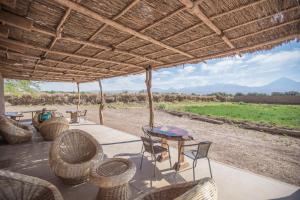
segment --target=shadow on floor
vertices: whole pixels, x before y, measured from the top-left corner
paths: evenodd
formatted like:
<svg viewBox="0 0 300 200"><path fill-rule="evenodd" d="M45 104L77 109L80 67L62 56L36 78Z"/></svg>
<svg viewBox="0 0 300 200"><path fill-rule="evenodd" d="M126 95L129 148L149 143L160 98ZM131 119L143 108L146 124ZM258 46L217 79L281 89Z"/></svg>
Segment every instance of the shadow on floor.
<svg viewBox="0 0 300 200"><path fill-rule="evenodd" d="M300 199L300 189L298 189L298 190L291 194L291 195L285 197L273 199L270 200L293 200Z"/></svg>

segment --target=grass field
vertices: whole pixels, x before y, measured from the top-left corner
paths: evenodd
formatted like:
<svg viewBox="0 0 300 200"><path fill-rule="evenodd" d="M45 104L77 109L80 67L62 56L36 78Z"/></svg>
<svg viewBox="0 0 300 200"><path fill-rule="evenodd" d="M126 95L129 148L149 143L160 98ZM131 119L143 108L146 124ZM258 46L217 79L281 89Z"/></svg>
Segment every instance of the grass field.
<svg viewBox="0 0 300 200"><path fill-rule="evenodd" d="M205 116L209 116L222 117L229 119L240 120L244 120L248 121L274 125L285 127L295 128L300 129L300 106L284 105L255 104L241 103L196 103L187 102L183 103L169 103L159 104L158 107L163 108L169 110L173 110L193 113Z"/></svg>

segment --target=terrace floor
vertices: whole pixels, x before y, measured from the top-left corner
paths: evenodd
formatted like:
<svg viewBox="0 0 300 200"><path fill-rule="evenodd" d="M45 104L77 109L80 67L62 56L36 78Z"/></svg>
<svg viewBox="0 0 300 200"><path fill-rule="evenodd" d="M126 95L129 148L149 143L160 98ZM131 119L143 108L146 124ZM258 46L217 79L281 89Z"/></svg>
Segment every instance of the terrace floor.
<svg viewBox="0 0 300 200"><path fill-rule="evenodd" d="M89 122L71 125L71 128L81 129L93 135L102 145L106 157L120 157L132 160L137 165L137 171L130 184L134 196L149 189L192 180L192 169L188 168L180 172L175 175L175 171L170 169L168 160L158 164L157 169L156 178L153 177L153 164L149 155L144 160L143 169L139 171L141 143L138 137L117 130L102 126ZM68 186L63 184L52 172L48 163L48 153L51 143L43 141L37 134L31 143L16 145L0 145L0 168L38 177L47 180L57 186L61 192L65 200L90 199L95 199L97 192L97 187L89 183L76 186ZM218 188L219 200L228 200L252 199L261 200L259 199L287 200L300 199L300 188L295 186L230 166L218 162L212 161L212 172ZM199 179L210 175L206 159L199 161L196 170L196 178ZM177 161L177 149L171 147L172 164ZM191 163L190 159L186 158L189 163Z"/></svg>

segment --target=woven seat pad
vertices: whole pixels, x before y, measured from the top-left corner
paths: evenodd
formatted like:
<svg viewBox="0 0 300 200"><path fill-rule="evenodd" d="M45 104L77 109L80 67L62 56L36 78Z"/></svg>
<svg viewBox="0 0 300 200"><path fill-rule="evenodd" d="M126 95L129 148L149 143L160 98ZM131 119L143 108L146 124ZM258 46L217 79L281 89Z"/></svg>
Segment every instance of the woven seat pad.
<svg viewBox="0 0 300 200"><path fill-rule="evenodd" d="M134 175L136 171L136 167L134 163L131 161L126 159L120 158L113 158L105 160L98 165L93 167L91 171L90 177L90 181L97 186L105 188L106 187L114 187L122 185L127 183L131 180Z"/></svg>

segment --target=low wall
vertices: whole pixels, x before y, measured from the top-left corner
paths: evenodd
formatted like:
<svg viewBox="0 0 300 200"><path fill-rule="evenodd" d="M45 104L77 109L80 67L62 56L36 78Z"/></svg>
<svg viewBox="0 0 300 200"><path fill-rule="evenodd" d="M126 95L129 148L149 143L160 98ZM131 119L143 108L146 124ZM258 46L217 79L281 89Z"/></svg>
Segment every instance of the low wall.
<svg viewBox="0 0 300 200"><path fill-rule="evenodd" d="M235 96L232 101L236 102L255 103L276 104L287 104L296 105L300 105L300 96Z"/></svg>
<svg viewBox="0 0 300 200"><path fill-rule="evenodd" d="M78 98L77 94L64 93L62 94L39 94L38 96L26 95L19 96L7 95L5 97L5 101L12 105L42 105L65 104L77 104ZM153 94L153 98L154 102L164 102L197 101L207 102L212 101L217 101L217 98L214 96L204 96L192 95L170 94ZM145 102L147 99L147 95L142 93L136 94L121 94L105 95L104 97L106 102L108 103L123 102L121 103L140 102ZM98 104L100 101L99 94L81 94L81 104Z"/></svg>

